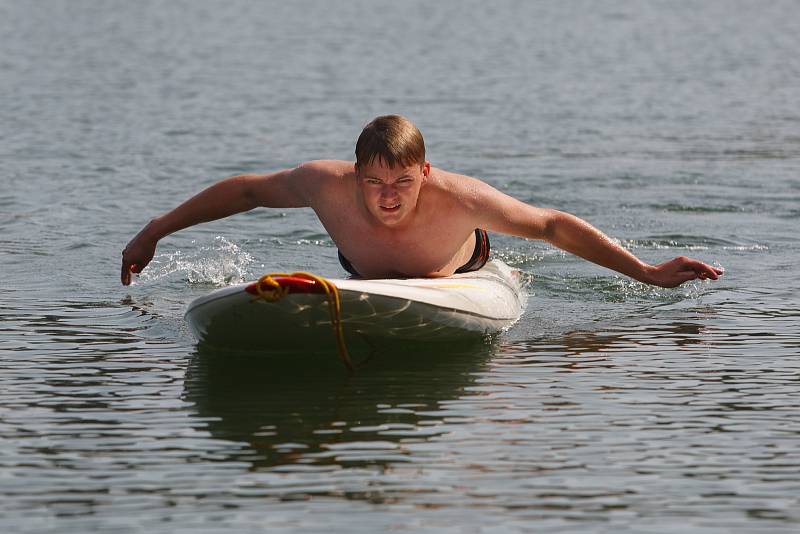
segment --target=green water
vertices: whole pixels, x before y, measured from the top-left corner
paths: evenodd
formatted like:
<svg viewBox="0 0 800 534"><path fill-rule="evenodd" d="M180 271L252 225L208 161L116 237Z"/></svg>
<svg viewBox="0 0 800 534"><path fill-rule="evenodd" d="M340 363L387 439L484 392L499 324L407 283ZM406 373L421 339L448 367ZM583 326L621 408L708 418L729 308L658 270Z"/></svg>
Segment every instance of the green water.
<svg viewBox="0 0 800 534"><path fill-rule="evenodd" d="M0 460L0 529L4 532L554 532L709 533L798 531L800 487L800 356L797 231L800 214L800 31L800 10L795 2L317 2L48 2L0 2ZM358 371L349 377L331 352L244 354L198 348L182 318L188 302L214 289L271 271L308 270L324 276L342 276L334 246L310 210L259 210L187 230L164 240L152 265L131 288L118 285L120 250L148 219L223 176L284 168L315 157L349 159L362 124L381 113L404 113L421 126L432 165L477 176L524 201L578 214L651 263L687 254L726 268L725 278L669 290L646 287L538 243L492 234L493 255L522 270L531 282L524 315L512 329L485 343L451 346L398 344L357 351Z"/></svg>

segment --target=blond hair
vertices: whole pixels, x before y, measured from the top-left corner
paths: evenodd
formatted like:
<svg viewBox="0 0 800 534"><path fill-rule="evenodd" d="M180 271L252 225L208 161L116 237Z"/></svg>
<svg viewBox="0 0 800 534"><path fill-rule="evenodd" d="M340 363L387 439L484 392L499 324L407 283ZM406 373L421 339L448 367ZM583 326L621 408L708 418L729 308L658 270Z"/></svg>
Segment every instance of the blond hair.
<svg viewBox="0 0 800 534"><path fill-rule="evenodd" d="M357 141L355 151L357 165L363 165L372 163L377 159L386 165L392 167L399 166L404 167L425 163L425 147L422 135L417 127L408 119L399 115L388 115L377 117L365 126Z"/></svg>

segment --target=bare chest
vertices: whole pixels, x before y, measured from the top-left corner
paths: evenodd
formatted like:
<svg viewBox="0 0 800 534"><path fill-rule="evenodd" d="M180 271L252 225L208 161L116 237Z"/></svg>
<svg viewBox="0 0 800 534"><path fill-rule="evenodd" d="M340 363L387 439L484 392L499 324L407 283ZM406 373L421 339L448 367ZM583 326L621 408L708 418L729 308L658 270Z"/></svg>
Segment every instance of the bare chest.
<svg viewBox="0 0 800 534"><path fill-rule="evenodd" d="M326 214L318 212L321 221L341 252L362 276L379 278L400 276L411 277L447 276L470 258L474 247L474 229L447 217L429 217L399 232L377 229L366 220L352 213Z"/></svg>

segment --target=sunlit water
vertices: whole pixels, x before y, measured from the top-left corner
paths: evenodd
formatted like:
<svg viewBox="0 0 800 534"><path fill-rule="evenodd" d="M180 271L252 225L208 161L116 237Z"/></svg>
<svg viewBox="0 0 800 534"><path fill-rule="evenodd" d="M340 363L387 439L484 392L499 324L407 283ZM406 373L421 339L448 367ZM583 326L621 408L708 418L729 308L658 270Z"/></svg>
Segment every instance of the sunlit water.
<svg viewBox="0 0 800 534"><path fill-rule="evenodd" d="M800 305L797 261L800 202L800 8L796 2L719 2L704 2L102 2L0 2L0 531L9 532L383 531L458 532L796 532L800 527ZM355 138L366 120L386 112L406 114L421 126L432 164L479 177L525 201L583 216L649 262L687 254L726 268L725 278L667 290L643 286L538 243L492 234L494 255L524 271L531 281L525 315L510 331L484 344L450 347L400 345L358 354L360 369L349 378L331 353L236 354L197 349L182 317L187 302L213 289L275 270L310 270L325 276L342 276L333 244L309 211L260 210L185 231L164 240L151 267L129 289L118 285L120 249L147 220L227 174L284 168L312 158L351 158Z"/></svg>

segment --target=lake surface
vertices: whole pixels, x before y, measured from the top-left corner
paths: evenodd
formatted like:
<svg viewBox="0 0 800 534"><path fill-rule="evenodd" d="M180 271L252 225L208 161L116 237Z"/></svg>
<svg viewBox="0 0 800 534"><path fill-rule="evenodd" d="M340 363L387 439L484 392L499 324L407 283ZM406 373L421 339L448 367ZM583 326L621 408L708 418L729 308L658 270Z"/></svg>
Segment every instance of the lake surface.
<svg viewBox="0 0 800 534"><path fill-rule="evenodd" d="M54 1L0 3L0 529L4 532L493 532L599 532L664 533L797 532L800 528L800 275L800 4L791 1L621 2L370 2ZM309 210L259 210L184 231L164 239L151 266L131 288L118 284L120 251L146 221L226 175L282 169L310 159L349 159L363 124L384 113L402 113L420 125L432 165L479 177L526 202L583 216L649 263L687 254L726 268L724 278L668 290L644 286L537 242L492 234L493 255L522 270L531 281L525 314L511 330L485 343L464 347L384 346L350 378L331 354L234 354L198 349L182 318L187 303L217 287L288 269L342 277L334 245Z"/></svg>

